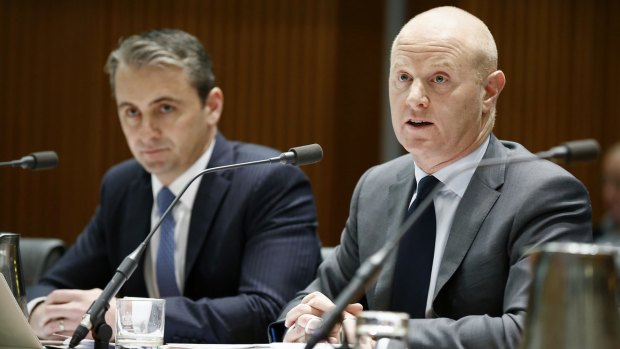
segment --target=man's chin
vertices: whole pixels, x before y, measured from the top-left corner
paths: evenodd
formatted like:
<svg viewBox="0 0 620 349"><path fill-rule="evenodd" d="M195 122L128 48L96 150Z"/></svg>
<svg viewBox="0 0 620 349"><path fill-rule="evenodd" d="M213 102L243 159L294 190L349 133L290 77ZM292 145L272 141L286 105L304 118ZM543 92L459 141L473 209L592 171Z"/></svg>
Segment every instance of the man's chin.
<svg viewBox="0 0 620 349"><path fill-rule="evenodd" d="M407 152L409 152L414 158L425 159L437 157L438 153L437 155L433 148L434 147L427 147L426 144L422 143L423 142L419 142L417 143L411 144L406 148L405 148Z"/></svg>
<svg viewBox="0 0 620 349"><path fill-rule="evenodd" d="M146 171L152 174L157 175L163 173L165 173L168 167L166 163L157 161L158 162L148 161L142 161L138 160L138 161Z"/></svg>

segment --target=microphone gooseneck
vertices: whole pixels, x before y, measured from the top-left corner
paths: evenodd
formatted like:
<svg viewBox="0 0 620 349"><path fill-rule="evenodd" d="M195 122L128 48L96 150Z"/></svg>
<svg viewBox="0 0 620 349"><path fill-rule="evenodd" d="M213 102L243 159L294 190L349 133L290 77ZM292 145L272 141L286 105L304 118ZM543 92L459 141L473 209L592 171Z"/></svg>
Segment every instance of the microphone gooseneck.
<svg viewBox="0 0 620 349"><path fill-rule="evenodd" d="M386 259L398 245L400 240L414 222L418 220L420 215L431 203L435 194L441 187L437 185L420 204L416 210L406 219L392 239L388 239L382 247L361 264L350 281L334 301L335 307L323 315L321 326L315 330L308 340L305 349L312 349L318 343L327 338L331 330L341 318L342 313L347 305L361 299L367 287L375 281ZM589 139L568 142L549 150L526 156L484 159L477 163L468 163L455 169L448 178L472 168L485 167L547 159L563 159L567 161L584 161L596 159L601 151L597 140Z"/></svg>
<svg viewBox="0 0 620 349"><path fill-rule="evenodd" d="M57 153L53 151L43 151L41 152L35 152L21 158L22 159L6 162L0 162L0 167L20 167L24 169L39 170L52 169L57 167L59 161Z"/></svg>
<svg viewBox="0 0 620 349"><path fill-rule="evenodd" d="M275 163L301 165L317 162L321 160L323 154L320 145L315 144L304 146L293 148L277 157L204 169L196 174L182 189L165 211L141 244L129 255L122 262L117 269L114 275L100 295L91 305L83 316L70 341L69 348L74 349L85 337L89 331L100 324L105 324L105 313L109 308L109 302L114 297L136 269L139 262L151 238L158 229L164 220L171 212L181 197L193 182L204 174L253 165ZM107 348L107 342L103 347Z"/></svg>

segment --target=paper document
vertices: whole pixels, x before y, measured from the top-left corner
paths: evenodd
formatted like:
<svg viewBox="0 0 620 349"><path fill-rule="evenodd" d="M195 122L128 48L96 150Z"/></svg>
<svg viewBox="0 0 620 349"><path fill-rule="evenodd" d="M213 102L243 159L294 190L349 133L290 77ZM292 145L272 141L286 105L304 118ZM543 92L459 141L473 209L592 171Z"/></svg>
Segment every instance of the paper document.
<svg viewBox="0 0 620 349"><path fill-rule="evenodd" d="M168 344L163 346L163 349L304 349L307 343L277 343L263 344L195 344L173 343ZM331 349L338 348L341 346L327 343L319 343L314 347L317 349Z"/></svg>

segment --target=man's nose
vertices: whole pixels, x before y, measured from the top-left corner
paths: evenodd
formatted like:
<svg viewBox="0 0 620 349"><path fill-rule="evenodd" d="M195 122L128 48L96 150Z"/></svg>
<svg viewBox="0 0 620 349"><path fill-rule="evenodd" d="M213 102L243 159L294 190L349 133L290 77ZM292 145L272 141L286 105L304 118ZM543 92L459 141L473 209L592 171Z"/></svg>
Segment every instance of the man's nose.
<svg viewBox="0 0 620 349"><path fill-rule="evenodd" d="M159 136L161 132L160 126L158 121L155 117L148 115L144 115L140 127L140 133L143 138L147 139Z"/></svg>
<svg viewBox="0 0 620 349"><path fill-rule="evenodd" d="M423 84L418 78L411 83L407 100L408 105L413 109L420 109L427 108L430 102Z"/></svg>

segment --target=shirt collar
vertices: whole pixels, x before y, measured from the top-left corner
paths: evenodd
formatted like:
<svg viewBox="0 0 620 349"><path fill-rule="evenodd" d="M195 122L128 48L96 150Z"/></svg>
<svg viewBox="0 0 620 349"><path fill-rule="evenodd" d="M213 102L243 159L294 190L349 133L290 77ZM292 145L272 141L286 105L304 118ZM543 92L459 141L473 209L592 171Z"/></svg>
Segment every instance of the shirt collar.
<svg viewBox="0 0 620 349"><path fill-rule="evenodd" d="M455 193L462 198L473 175L476 169L477 164L481 161L487 149L490 142L490 134L486 140L475 150L466 156L432 174L445 185L443 186ZM417 184L424 177L429 175L427 174L414 163L415 167L415 176ZM465 164L473 164L472 166L455 174L453 172L460 169Z"/></svg>
<svg viewBox="0 0 620 349"><path fill-rule="evenodd" d="M179 194L185 185L199 172L206 168L211 158L216 140L214 138L206 152L200 157L182 174L173 181L168 187L175 196ZM193 182L180 199L180 203L189 208L193 207L193 203L202 177L199 177ZM159 180L155 175L151 174L151 178L154 202L157 202L157 195L163 186Z"/></svg>

